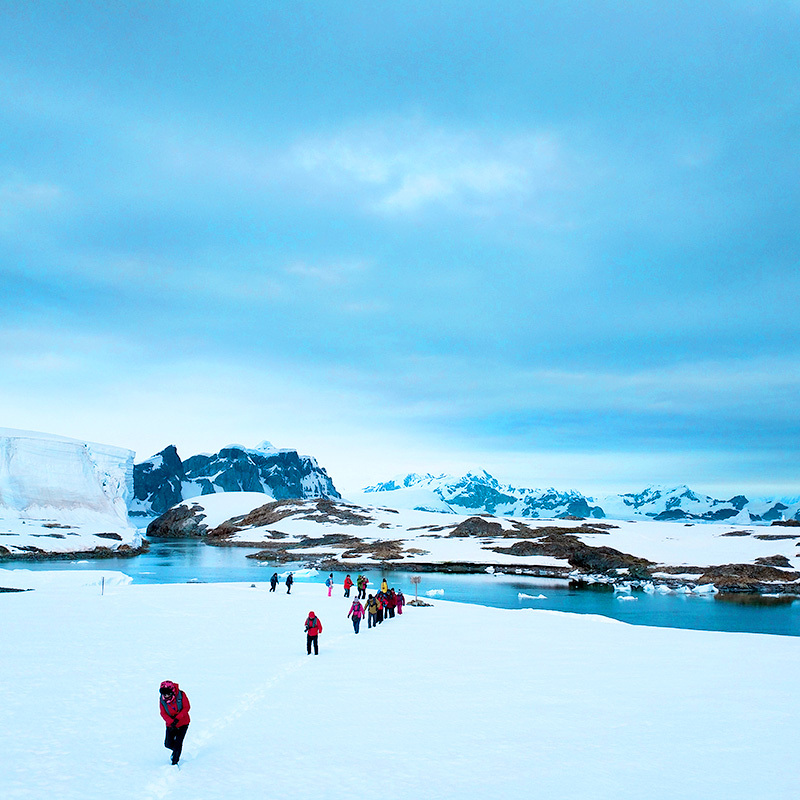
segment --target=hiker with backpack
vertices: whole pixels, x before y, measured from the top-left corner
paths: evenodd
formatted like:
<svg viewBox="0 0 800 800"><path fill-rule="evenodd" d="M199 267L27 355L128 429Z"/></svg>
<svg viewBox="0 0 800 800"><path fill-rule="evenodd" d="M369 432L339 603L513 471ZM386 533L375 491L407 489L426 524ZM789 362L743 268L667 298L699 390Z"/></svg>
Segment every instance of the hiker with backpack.
<svg viewBox="0 0 800 800"><path fill-rule="evenodd" d="M385 615L384 611L385 607L385 597L383 592L378 592L375 597L377 605L377 614L376 616L377 624L381 624L384 620Z"/></svg>
<svg viewBox="0 0 800 800"><path fill-rule="evenodd" d="M405 598L402 592L402 590L398 590L396 594L396 609L398 615L402 615L403 611L403 607L405 604Z"/></svg>
<svg viewBox="0 0 800 800"><path fill-rule="evenodd" d="M278 576L276 572L275 572L270 579L270 592L275 592L278 581Z"/></svg>
<svg viewBox="0 0 800 800"><path fill-rule="evenodd" d="M305 630L307 634L307 655L311 654L312 644L315 656L318 655L318 637L322 630L322 624L318 617L316 617L313 611L310 611L305 623Z"/></svg>
<svg viewBox="0 0 800 800"><path fill-rule="evenodd" d="M285 581L285 583L287 587L287 594L290 594L291 590L291 587L294 581L293 576L291 572L290 571Z"/></svg>
<svg viewBox="0 0 800 800"><path fill-rule="evenodd" d="M344 597L349 598L350 594L350 588L354 585L352 580L350 574L347 574L345 578L343 586L344 586Z"/></svg>
<svg viewBox="0 0 800 800"><path fill-rule="evenodd" d="M377 626L378 603L375 597L370 594L365 604L368 617L368 629Z"/></svg>
<svg viewBox="0 0 800 800"><path fill-rule="evenodd" d="M330 573L328 578L326 579L325 584L328 589L328 597L331 597L332 593L332 589L334 584L333 577L333 573Z"/></svg>
<svg viewBox="0 0 800 800"><path fill-rule="evenodd" d="M353 626L355 635L359 633L360 623L365 614L365 611L358 598L354 599L347 616L352 619Z"/></svg>
<svg viewBox="0 0 800 800"><path fill-rule="evenodd" d="M171 681L163 681L160 686L160 713L166 724L166 733L164 746L172 751L171 764L177 765L181 756L183 742L190 722L189 712L190 704L187 695L180 689L178 684Z"/></svg>

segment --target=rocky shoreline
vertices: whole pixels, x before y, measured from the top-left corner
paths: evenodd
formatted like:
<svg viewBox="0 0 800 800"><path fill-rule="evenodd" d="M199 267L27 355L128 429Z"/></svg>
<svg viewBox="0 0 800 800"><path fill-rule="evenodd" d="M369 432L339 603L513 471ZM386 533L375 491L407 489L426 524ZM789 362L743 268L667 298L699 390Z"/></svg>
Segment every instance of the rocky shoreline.
<svg viewBox="0 0 800 800"><path fill-rule="evenodd" d="M22 551L16 551L12 553L6 548L0 546L0 563L11 561L29 561L33 562L52 561L67 561L83 559L131 558L145 553L149 550L150 544L148 540L144 539L138 548L123 544L116 548L104 546L97 546L90 550L83 550L59 552L46 551L36 547L28 546Z"/></svg>

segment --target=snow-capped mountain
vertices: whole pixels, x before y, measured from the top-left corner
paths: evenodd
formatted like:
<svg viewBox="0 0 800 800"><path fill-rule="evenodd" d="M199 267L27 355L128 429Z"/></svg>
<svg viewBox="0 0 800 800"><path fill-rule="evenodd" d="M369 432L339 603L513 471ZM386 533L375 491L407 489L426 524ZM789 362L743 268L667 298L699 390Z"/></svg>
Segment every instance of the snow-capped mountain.
<svg viewBox="0 0 800 800"><path fill-rule="evenodd" d="M725 499L719 499L697 493L685 485L675 487L650 486L638 493L630 493L608 496L600 501L607 516L620 519L642 517L649 517L658 520L692 520L713 521L770 522L789 518L800 519L800 502L799 498L779 499L749 499L741 494Z"/></svg>
<svg viewBox="0 0 800 800"><path fill-rule="evenodd" d="M362 504L391 506L396 508L463 513L490 513L497 516L562 518L568 516L622 519L648 518L659 520L734 521L743 524L800 518L800 498L749 499L742 494L726 499L719 499L697 493L686 486L668 487L651 486L638 493L615 494L599 498L584 495L576 491L566 491L517 488L502 484L484 470L460 477L414 473L366 487L359 493L351 493L347 498Z"/></svg>
<svg viewBox="0 0 800 800"><path fill-rule="evenodd" d="M220 492L252 492L263 493L274 499L324 497L337 499L341 497L326 472L312 457L298 455L296 450L275 448L267 441L254 448L247 448L240 445L230 445L213 454L197 454L182 461L174 445L170 445L153 457L135 465L133 469L133 499L130 504L130 516L156 516L185 499Z"/></svg>
<svg viewBox="0 0 800 800"><path fill-rule="evenodd" d="M0 554L35 554L41 552L74 552L99 547L115 549L123 545L136 547L141 544L127 514L127 502L132 494L134 451L108 445L87 442L44 433L0 428Z"/></svg>
<svg viewBox="0 0 800 800"><path fill-rule="evenodd" d="M484 470L479 473L470 472L459 478L447 475L412 474L367 487L361 493L349 495L349 499L366 504L390 505L401 508L458 513L488 513L498 516L529 517L604 517L603 510L576 491L560 492L552 488L545 490L521 489L502 484Z"/></svg>

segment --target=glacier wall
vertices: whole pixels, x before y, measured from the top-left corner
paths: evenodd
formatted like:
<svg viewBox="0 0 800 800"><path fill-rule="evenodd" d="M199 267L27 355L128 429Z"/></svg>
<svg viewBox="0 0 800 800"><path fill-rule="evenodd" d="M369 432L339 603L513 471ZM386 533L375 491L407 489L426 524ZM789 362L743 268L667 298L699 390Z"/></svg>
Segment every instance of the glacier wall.
<svg viewBox="0 0 800 800"><path fill-rule="evenodd" d="M127 449L42 433L0 428L0 535L30 534L39 524L52 531L57 526L73 528L77 534L117 533L129 545L136 534L128 519L127 504L132 496L134 452Z"/></svg>

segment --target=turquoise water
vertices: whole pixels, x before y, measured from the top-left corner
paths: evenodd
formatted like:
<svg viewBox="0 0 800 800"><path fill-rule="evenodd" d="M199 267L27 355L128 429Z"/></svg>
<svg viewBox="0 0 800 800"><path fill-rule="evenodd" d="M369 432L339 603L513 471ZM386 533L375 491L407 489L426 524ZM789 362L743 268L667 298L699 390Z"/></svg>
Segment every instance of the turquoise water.
<svg viewBox="0 0 800 800"><path fill-rule="evenodd" d="M432 591L432 598L504 608L529 608L602 615L632 624L710 630L751 632L800 636L800 604L788 598L755 598L751 596L704 597L688 595L652 595L634 593L635 600L621 600L612 592L588 589L573 589L562 583L517 576L461 575L393 571L386 575L390 585L402 589L408 600L414 597L413 574L420 577L419 596L425 600ZM132 577L135 583L228 582L266 582L273 572L284 573L290 569L299 569L299 565L263 565L244 556L256 550L207 546L195 540L154 540L148 553L132 558L58 562L2 562L0 567L45 570L91 569L120 571ZM322 573L315 576L297 578L298 582L319 582L322 594L326 575ZM380 581L382 572L375 570L366 573L372 590ZM334 573L336 583L335 592L342 592L343 573Z"/></svg>

